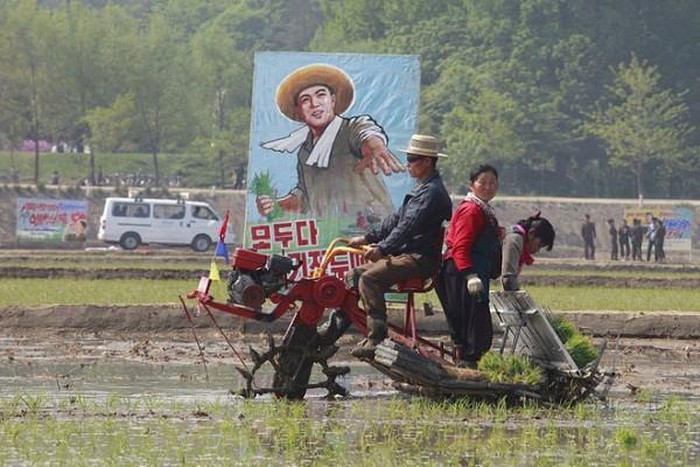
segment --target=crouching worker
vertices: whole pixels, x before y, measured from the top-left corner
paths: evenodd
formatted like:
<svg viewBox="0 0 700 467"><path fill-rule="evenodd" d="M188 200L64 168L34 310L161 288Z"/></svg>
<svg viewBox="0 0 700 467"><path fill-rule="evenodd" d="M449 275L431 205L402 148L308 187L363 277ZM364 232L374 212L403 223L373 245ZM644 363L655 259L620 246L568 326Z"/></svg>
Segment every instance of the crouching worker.
<svg viewBox="0 0 700 467"><path fill-rule="evenodd" d="M448 157L438 152L436 138L424 135L413 135L408 148L401 151L407 153L407 167L409 175L416 179L416 184L410 193L406 195L399 210L383 219L381 224L369 230L365 235L352 238L348 246L355 247L371 245L363 256L368 262L352 271L367 317L368 337L351 351L354 357L373 360L376 347L387 335L387 312L384 294L394 285L416 277L429 278L439 266L442 241L442 224L451 218L452 203L436 166L438 157Z"/></svg>
<svg viewBox="0 0 700 467"><path fill-rule="evenodd" d="M555 232L551 223L540 215L539 211L537 214L519 222L510 228L504 239L501 278L502 287L504 291L514 291L519 289L518 277L522 270L523 265L530 265L534 263L533 255L537 253L544 247L548 252L552 250L555 237Z"/></svg>

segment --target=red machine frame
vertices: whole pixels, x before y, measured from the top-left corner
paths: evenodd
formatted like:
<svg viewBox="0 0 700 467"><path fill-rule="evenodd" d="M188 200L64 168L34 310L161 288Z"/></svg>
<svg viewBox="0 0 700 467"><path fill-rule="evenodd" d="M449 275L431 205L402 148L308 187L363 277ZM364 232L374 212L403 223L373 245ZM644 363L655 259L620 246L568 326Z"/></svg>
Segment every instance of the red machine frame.
<svg viewBox="0 0 700 467"><path fill-rule="evenodd" d="M367 335L366 311L360 307L359 293L356 288L350 286L337 277L326 274L328 265L335 256L343 253L362 255L365 249L338 245L342 243L346 245L350 242L345 238L337 238L329 245L319 267L314 270L311 277L304 277L297 281L285 280L285 291L273 293L267 298L275 305L271 312L266 313L241 304L217 302L208 292L212 280L207 277L202 277L197 288L185 296L189 299L195 299L200 306L248 319L269 322L273 322L291 310L295 312L287 332L300 323L313 328L317 327L327 309L335 309L342 310L350 321L363 335ZM426 279L416 278L397 285L394 292L407 294L403 325L389 324L389 337L429 358L448 364L452 363L453 351L442 342L436 343L419 336L416 327L415 293L428 293L434 287L434 277ZM263 259L268 256L255 251L237 248L234 252L232 265L233 269L255 270L264 266ZM189 311L183 300L185 311L189 316ZM445 360L445 356L451 356L450 360Z"/></svg>

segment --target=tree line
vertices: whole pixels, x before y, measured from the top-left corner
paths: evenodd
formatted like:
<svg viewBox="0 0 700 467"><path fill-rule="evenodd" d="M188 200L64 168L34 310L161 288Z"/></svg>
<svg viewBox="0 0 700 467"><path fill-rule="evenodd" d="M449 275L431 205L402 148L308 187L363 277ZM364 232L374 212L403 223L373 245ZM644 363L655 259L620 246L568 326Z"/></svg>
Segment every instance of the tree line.
<svg viewBox="0 0 700 467"><path fill-rule="evenodd" d="M466 192L469 169L481 162L491 162L501 170L502 193L563 196L692 198L700 196L700 172L697 127L700 120L700 3L687 0L383 0L40 0L0 0L0 136L7 147L26 139L88 143L93 153L140 152L151 153L155 179L160 178L159 158L171 153L198 153L222 186L247 157L254 53L263 50L405 54L421 55L421 95L419 131L436 135L451 156L442 166L445 180L453 192ZM35 153L35 179L38 184L40 157ZM88 173L95 178L93 161Z"/></svg>

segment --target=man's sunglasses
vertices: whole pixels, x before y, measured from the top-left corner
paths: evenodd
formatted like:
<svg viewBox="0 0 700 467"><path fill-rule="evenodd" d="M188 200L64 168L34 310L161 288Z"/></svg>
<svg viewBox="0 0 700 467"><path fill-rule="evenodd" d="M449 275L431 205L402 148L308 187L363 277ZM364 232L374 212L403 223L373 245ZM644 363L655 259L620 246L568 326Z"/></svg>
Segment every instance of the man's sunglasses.
<svg viewBox="0 0 700 467"><path fill-rule="evenodd" d="M418 161L422 159L424 157L422 156L414 155L410 154L407 154L407 162L409 163L413 163Z"/></svg>

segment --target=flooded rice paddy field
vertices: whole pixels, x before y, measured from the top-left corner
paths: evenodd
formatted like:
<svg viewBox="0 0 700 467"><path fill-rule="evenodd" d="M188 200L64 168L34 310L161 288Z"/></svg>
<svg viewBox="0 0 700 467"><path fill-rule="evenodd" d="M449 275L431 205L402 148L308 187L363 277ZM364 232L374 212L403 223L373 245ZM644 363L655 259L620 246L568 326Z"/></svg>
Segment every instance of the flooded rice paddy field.
<svg viewBox="0 0 700 467"><path fill-rule="evenodd" d="M266 396L244 401L230 394L245 384L234 367L239 361L220 335L210 329L198 333L206 359L205 366L191 333L182 330L165 333L43 332L16 330L0 334L0 440L0 464L11 465L336 465L340 462L355 465L697 465L700 461L700 350L694 341L659 339L620 339L617 352L607 351L603 366L620 372L606 402L592 401L572 407L511 407L474 401L440 402L396 393L390 380L362 362L353 360L347 353L358 337L350 335L341 339L341 349L334 360L351 367L351 373L340 382L352 393L348 398L327 400L323 390L312 390L303 402L293 403ZM263 348L264 335L231 334L236 351L246 358L248 345ZM269 383L270 371L258 383Z"/></svg>

